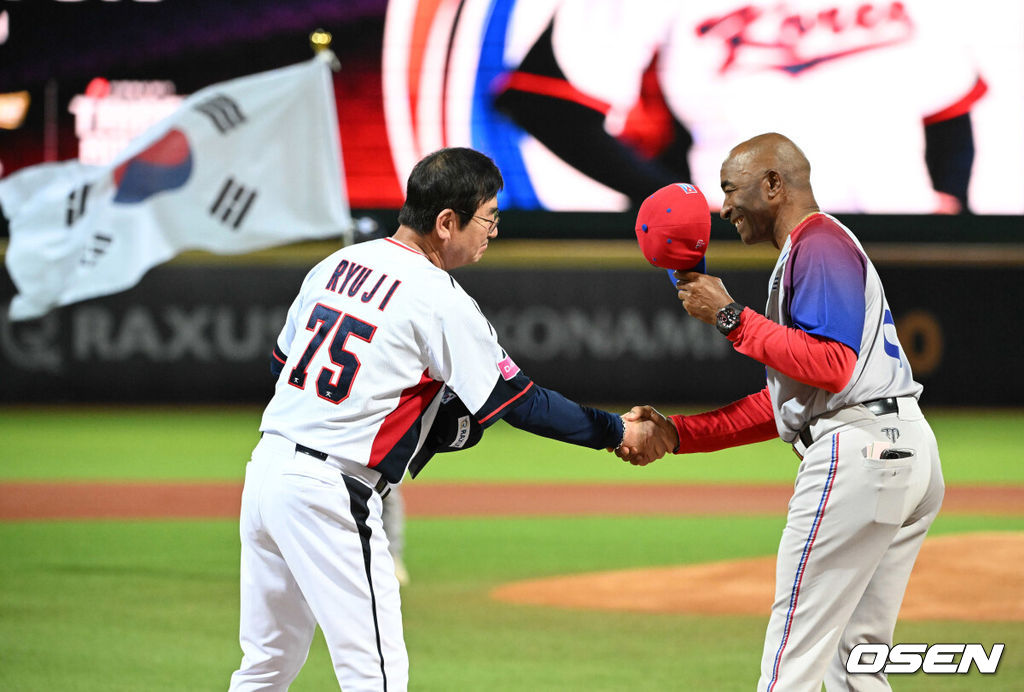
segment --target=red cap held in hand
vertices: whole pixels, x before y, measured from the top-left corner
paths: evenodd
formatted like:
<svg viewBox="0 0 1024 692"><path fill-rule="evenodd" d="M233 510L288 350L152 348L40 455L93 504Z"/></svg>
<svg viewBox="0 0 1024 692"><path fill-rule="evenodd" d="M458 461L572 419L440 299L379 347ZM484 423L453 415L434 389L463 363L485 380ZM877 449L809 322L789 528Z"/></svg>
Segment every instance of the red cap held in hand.
<svg viewBox="0 0 1024 692"><path fill-rule="evenodd" d="M662 188L651 195L642 203L637 216L635 231L642 253L652 265L671 270L705 272L704 256L708 246L711 223L710 211L705 197L696 186L686 183L676 183Z"/></svg>

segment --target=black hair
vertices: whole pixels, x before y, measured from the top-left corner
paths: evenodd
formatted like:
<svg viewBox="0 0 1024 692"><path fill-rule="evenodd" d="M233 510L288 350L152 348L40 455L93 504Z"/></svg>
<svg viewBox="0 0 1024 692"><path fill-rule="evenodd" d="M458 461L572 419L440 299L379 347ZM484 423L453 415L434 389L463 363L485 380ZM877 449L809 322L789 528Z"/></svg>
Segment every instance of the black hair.
<svg viewBox="0 0 1024 692"><path fill-rule="evenodd" d="M406 199L399 213L398 222L423 234L428 234L433 228L438 214L445 209L453 209L458 215L461 226L465 226L482 203L496 196L503 187L503 179L499 170L491 158L471 148L454 147L441 149L426 156L414 166L407 183Z"/></svg>

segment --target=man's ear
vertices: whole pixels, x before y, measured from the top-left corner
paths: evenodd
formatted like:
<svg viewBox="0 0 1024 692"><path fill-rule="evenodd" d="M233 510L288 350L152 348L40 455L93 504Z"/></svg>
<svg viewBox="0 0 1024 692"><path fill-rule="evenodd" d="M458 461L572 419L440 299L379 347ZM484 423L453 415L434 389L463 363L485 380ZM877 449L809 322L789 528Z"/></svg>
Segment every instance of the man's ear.
<svg viewBox="0 0 1024 692"><path fill-rule="evenodd" d="M763 181L763 185L765 193L769 199L773 199L781 193L783 188L783 182L779 173L774 170L770 170L765 173Z"/></svg>
<svg viewBox="0 0 1024 692"><path fill-rule="evenodd" d="M459 221L457 213L451 209L443 209L437 216L435 220L435 229L440 239L446 241L452 237L459 226Z"/></svg>

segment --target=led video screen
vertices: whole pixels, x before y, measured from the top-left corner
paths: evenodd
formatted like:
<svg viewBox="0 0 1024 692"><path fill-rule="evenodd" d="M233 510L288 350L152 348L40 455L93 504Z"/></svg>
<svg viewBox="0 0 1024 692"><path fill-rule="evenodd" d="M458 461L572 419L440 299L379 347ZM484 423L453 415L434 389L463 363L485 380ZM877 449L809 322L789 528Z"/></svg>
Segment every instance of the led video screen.
<svg viewBox="0 0 1024 692"><path fill-rule="evenodd" d="M213 82L297 62L310 56L305 36L317 26L331 31L342 68L334 78L348 193L353 208L394 208L401 204L404 181L418 157L442 146L472 146L494 157L506 178L501 207L558 211L624 211L665 183L695 182L717 208L719 165L733 145L759 132L778 131L790 136L809 156L818 203L830 212L881 214L1024 214L1024 5L1014 0L978 0L972 3L817 0L707 0L697 3L666 0L401 0L260 2L41 2L0 4L0 129L0 164L5 174L40 161L102 155L116 146L84 130L82 113L97 109L85 99L148 98L151 117L178 97ZM143 127L140 105L125 119Z"/></svg>

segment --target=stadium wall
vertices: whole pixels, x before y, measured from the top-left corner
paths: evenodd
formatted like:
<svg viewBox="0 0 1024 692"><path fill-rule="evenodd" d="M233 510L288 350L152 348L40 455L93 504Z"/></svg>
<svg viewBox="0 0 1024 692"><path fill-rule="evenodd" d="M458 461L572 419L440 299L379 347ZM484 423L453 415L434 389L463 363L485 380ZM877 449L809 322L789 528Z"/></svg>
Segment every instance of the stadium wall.
<svg viewBox="0 0 1024 692"><path fill-rule="evenodd" d="M0 401L7 403L118 402L259 402L273 392L268 358L290 302L308 268L335 248L315 244L298 254L280 250L239 258L186 256L150 271L138 286L126 292L59 308L39 321L12 323L0 314ZM536 242L497 242L480 265L455 271L455 276L478 302L516 363L539 383L582 401L640 401L712 404L730 401L763 386L763 366L734 352L713 327L689 318L681 309L665 272L645 265L632 243ZM1015 316L1024 298L1021 249L1014 246L869 246L884 281L898 330L930 405L1023 405L1024 371L1018 365L1024 331ZM736 300L762 310L773 256L772 248L744 248L734 241L713 243L709 272L721 276ZM0 300L7 301L15 290L6 272L0 278Z"/></svg>

